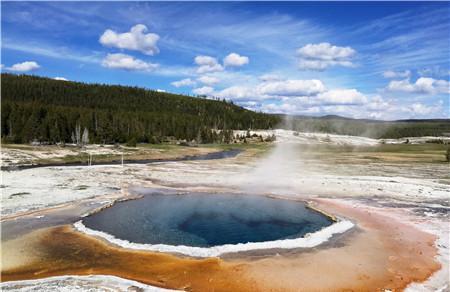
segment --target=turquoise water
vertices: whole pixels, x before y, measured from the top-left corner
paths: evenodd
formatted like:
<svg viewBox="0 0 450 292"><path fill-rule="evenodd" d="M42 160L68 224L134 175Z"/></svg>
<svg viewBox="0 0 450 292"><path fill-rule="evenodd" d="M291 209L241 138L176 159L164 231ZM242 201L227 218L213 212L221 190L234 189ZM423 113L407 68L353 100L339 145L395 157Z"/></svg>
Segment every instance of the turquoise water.
<svg viewBox="0 0 450 292"><path fill-rule="evenodd" d="M155 193L145 195L142 199L120 202L111 207L83 219L83 224L89 228L105 232L113 235L117 238L137 243L179 245L206 247L227 244L270 241L274 240L300 237L308 233L316 231L334 223L329 218L318 212L307 208L303 202L271 198L265 196L247 195L213 194L194 194L172 195Z"/></svg>

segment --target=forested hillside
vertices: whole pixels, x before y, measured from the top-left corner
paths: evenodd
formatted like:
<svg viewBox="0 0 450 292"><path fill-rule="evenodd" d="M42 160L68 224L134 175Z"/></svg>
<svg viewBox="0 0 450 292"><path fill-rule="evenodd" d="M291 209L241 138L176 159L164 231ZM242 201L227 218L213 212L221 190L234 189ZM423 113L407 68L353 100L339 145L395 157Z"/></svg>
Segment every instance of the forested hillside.
<svg viewBox="0 0 450 292"><path fill-rule="evenodd" d="M287 127L297 131L308 132L318 132L331 133L345 135L362 136L379 139L384 138L418 137L421 136L446 136L450 135L450 119L410 120L387 121L369 120L363 120L345 118L337 116L325 116L323 117L290 117Z"/></svg>
<svg viewBox="0 0 450 292"><path fill-rule="evenodd" d="M268 129L278 124L280 117L249 111L226 101L210 100L154 91L135 87L116 86L63 81L27 75L2 74L1 84L2 102L1 114L2 122L2 138L3 142L26 143L36 140L52 143L63 142L72 142L80 139L85 128L88 133L89 141L97 143L121 143L129 141L156 143L169 137L179 139L194 140L205 143L226 141L230 139L231 129ZM211 131L211 129L217 129L225 131Z"/></svg>

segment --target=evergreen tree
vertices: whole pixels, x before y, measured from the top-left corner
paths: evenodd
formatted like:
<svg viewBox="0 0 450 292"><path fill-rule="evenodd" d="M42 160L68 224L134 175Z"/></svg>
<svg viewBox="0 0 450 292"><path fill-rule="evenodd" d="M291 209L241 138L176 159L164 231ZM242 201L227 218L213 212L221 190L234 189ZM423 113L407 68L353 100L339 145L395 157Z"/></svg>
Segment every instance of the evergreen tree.
<svg viewBox="0 0 450 292"><path fill-rule="evenodd" d="M131 87L81 83L77 82L63 82L47 78L25 75L2 74L2 135L3 141L14 141L20 143L28 143L34 139L52 143L63 142L72 142L78 145L86 144L83 139L84 130L88 133L90 143L124 143L134 138L138 142L152 142L157 143L169 137L191 141L195 139L202 143L219 142L223 139L214 129L221 130L225 127L236 129L255 127L263 129L271 127L279 122L279 117L250 111L225 101L203 99Z"/></svg>

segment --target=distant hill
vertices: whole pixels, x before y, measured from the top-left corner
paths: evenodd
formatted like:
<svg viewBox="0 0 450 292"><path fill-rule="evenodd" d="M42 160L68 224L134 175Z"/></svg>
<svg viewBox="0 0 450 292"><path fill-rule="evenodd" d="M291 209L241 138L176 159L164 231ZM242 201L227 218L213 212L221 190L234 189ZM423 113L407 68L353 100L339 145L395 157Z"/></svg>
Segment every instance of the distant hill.
<svg viewBox="0 0 450 292"><path fill-rule="evenodd" d="M103 143L111 143L132 141L139 142L157 142L172 137L179 139L196 140L205 143L229 140L230 129L268 129L279 123L279 117L250 111L226 101L211 100L155 91L134 87L94 84L56 80L48 78L26 75L1 74L2 102L1 114L2 122L2 138L4 142L27 143L35 139L52 143L61 142L72 142L74 136L81 136L86 128L90 142ZM225 130L221 135L210 129Z"/></svg>
<svg viewBox="0 0 450 292"><path fill-rule="evenodd" d="M315 117L295 116L291 117L290 122L286 127L292 128L297 131L318 132L330 133L346 135L362 136L374 138L395 138L408 137L431 136L448 136L450 133L450 119L411 119L407 120L387 121L364 119L354 119L331 115L320 117Z"/></svg>

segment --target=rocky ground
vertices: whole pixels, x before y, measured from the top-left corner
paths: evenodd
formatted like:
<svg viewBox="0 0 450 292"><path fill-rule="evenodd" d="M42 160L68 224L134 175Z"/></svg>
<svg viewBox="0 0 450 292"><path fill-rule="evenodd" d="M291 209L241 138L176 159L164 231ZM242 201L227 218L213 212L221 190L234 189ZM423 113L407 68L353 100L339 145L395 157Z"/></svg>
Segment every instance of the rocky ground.
<svg viewBox="0 0 450 292"><path fill-rule="evenodd" d="M380 141L367 138L309 133L298 133L276 130L277 142L267 149L250 148L236 157L219 160L191 161L155 163L145 165L101 166L48 167L2 172L2 220L12 220L26 214L34 216L34 220L45 220L45 210L51 207L65 206L85 201L107 204L128 195L131 187L148 187L192 191L225 191L278 194L303 198L309 200L328 198L343 200L349 205L362 208L366 207L375 209L380 213L437 236L438 259L443 267L425 283L409 285L410 291L444 291L450 288L447 277L448 273L450 172L448 163L444 162L445 145L423 143L433 138L410 139L406 146L403 140ZM26 155L43 156L29 149L2 148L2 156L10 161L22 161ZM64 152L54 152L54 157L63 157L69 154ZM50 150L45 158L53 157Z"/></svg>

